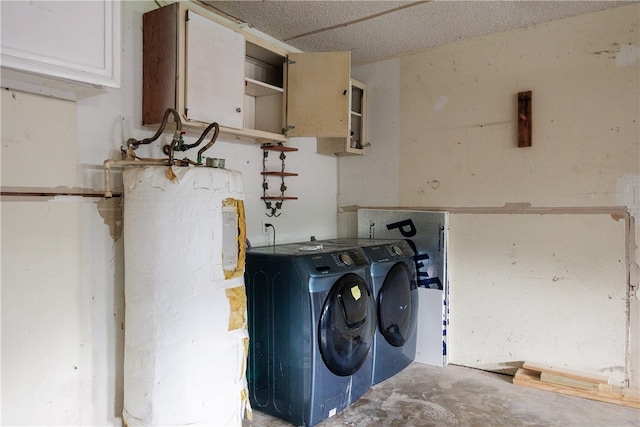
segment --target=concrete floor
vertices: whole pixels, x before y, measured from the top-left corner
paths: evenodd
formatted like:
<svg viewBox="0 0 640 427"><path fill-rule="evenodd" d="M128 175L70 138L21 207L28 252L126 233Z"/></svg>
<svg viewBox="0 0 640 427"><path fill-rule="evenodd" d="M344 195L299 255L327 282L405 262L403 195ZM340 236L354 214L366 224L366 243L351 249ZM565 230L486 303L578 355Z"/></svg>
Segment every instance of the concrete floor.
<svg viewBox="0 0 640 427"><path fill-rule="evenodd" d="M345 426L407 427L414 426L559 426L567 427L600 426L606 427L623 426L640 426L640 410L623 406L559 394L511 384L512 377L453 365L441 368L414 363L396 376L372 387L365 395L341 413L320 423L318 427ZM244 426L263 427L289 426L289 423L254 410L254 422L246 422Z"/></svg>

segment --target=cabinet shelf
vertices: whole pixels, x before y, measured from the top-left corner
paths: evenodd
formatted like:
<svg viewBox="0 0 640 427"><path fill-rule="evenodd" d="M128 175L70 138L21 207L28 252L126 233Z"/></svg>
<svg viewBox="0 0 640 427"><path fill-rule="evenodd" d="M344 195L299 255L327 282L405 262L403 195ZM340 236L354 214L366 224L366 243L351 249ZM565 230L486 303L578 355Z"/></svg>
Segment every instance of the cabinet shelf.
<svg viewBox="0 0 640 427"><path fill-rule="evenodd" d="M269 171L264 171L266 172L261 172L262 175L274 176L289 177L298 176L298 174L296 173L287 172Z"/></svg>
<svg viewBox="0 0 640 427"><path fill-rule="evenodd" d="M268 142L283 143L287 141L287 137L285 135L272 133L253 129L245 129L241 130L220 126L220 133L239 140L245 140L249 142L266 143ZM187 123L183 123L183 127L188 129L193 128L202 131L206 124L199 122L194 126L191 121Z"/></svg>
<svg viewBox="0 0 640 427"><path fill-rule="evenodd" d="M283 88L272 85L253 79L249 78L245 78L245 94L256 97L283 94L284 90Z"/></svg>

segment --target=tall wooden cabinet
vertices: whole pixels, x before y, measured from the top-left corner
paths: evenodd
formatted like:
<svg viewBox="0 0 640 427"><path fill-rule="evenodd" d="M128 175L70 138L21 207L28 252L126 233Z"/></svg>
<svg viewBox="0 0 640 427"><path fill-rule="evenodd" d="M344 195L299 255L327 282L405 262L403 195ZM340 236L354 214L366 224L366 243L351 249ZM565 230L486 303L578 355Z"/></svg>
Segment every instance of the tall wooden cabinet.
<svg viewBox="0 0 640 427"><path fill-rule="evenodd" d="M146 13L143 18L143 124L155 124L160 122L167 107L176 108L186 128L201 130L213 121L219 122L221 134L262 143L286 142L288 137L309 136L342 139L346 147L350 137L352 90L350 76L350 52L310 53L294 53L252 33L231 26L210 10L191 2L178 2ZM319 141L319 152L324 152Z"/></svg>

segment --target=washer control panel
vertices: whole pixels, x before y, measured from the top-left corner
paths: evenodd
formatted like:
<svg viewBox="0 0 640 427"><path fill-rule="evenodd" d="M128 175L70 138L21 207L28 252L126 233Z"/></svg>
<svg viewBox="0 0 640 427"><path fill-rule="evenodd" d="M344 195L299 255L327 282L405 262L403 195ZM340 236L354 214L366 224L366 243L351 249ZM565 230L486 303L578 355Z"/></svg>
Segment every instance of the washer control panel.
<svg viewBox="0 0 640 427"><path fill-rule="evenodd" d="M363 251L359 248L355 248L336 252L331 254L331 256L337 266L360 266L366 264L367 260L365 256Z"/></svg>

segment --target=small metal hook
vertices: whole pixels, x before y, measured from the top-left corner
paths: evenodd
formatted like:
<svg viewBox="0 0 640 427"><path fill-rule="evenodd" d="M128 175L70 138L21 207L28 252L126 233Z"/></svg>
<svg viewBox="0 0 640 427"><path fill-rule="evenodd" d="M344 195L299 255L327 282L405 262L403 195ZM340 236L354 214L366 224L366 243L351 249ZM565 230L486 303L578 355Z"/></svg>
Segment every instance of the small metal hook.
<svg viewBox="0 0 640 427"><path fill-rule="evenodd" d="M265 215L271 218L272 217L278 217L282 214L280 213L276 214L278 208L276 207L271 207L271 214L267 213Z"/></svg>

